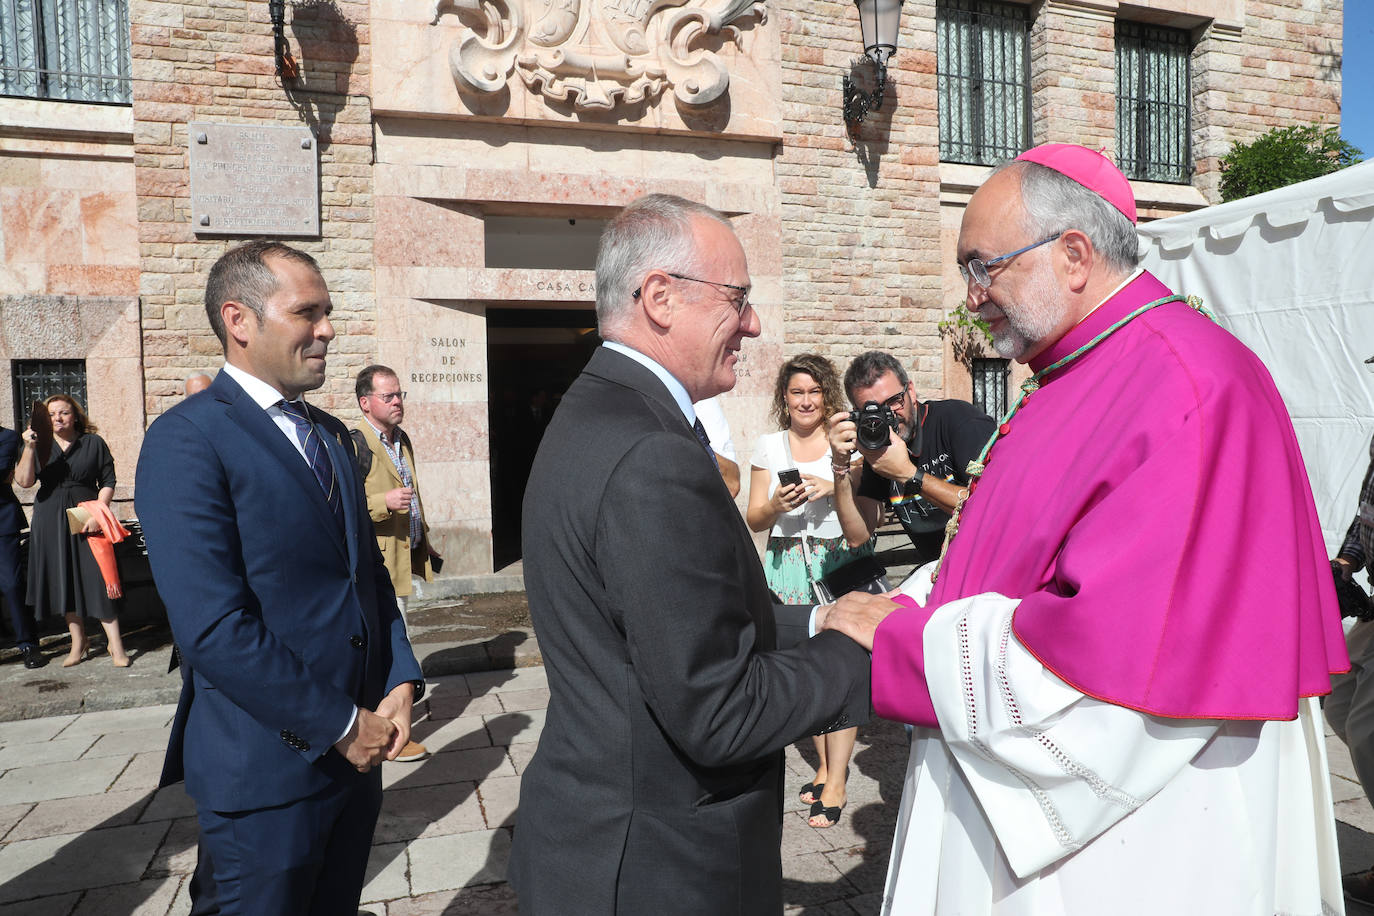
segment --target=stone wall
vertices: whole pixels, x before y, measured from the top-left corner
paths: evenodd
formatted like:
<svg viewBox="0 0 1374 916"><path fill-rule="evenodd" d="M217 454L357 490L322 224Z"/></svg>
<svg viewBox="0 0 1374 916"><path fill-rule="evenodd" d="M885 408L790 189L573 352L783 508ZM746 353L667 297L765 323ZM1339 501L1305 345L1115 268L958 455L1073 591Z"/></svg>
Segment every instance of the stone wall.
<svg viewBox="0 0 1374 916"><path fill-rule="evenodd" d="M0 374L0 423L13 428L27 423L27 413L14 417L11 360L86 360L86 410L112 449L120 482L116 499L127 502L132 492L132 473L143 430L138 291L139 259L132 229L136 219L130 121L127 109L110 106L82 106L83 118L72 118L71 106L52 101L0 98L0 297L0 364L8 370ZM31 491L20 494L28 502Z"/></svg>
<svg viewBox="0 0 1374 916"><path fill-rule="evenodd" d="M188 374L222 365L221 347L208 327L203 304L204 278L216 257L246 238L196 235L190 216L187 124L200 120L237 124L307 124L319 140L322 238L289 240L318 259L332 296L337 337L331 347L328 382L312 401L352 421L358 415L352 394L353 376L375 356L375 301L373 281L372 127L370 67L369 3L364 0L319 0L287 4L286 34L299 74L284 81L276 72L272 31L266 0L208 0L196 3L131 0L134 141L145 356L146 404L149 422L181 398L181 382Z"/></svg>
<svg viewBox="0 0 1374 916"><path fill-rule="evenodd" d="M493 308L587 308L591 301L589 270L489 268L485 260L484 221L496 215L600 219L642 192L667 189L705 200L733 215L749 256L765 334L745 347L740 384L724 400L742 463L763 431L774 369L786 355L815 349L843 364L865 348L890 349L907 364L922 396L968 396L968 376L939 335L938 321L965 296L953 256L962 208L988 170L939 161L935 0L907 0L884 106L850 135L841 116L841 79L861 52L856 10L850 0L743 7L734 23L710 33L673 7L648 7L650 27L607 44L611 20L582 35L587 17L608 15L585 2L547 8L521 0L492 0L482 8L505 18L501 26L456 4L392 0L287 0L285 34L298 74L278 77L267 0L131 0L133 108L0 99L0 358L87 358L91 406L128 484L144 425L179 400L184 376L221 365L221 352L203 313L203 285L212 260L243 239L196 233L189 210L188 123L308 125L319 141L322 236L294 240L321 262L335 305L328 383L312 400L350 420L357 418L351 380L359 367L378 360L395 365L411 390L408 415L436 534L456 573L487 572L492 511L486 312ZM1194 180L1188 185L1136 183L1144 218L1162 217L1215 201L1219 159L1231 144L1278 125L1339 120L1342 3L1332 0L1037 0L1030 7L1032 139L1076 142L1115 151L1115 20L1126 17L1190 30ZM660 71L634 71L625 42L658 42ZM521 20L520 53L500 44ZM7 377L0 385L0 419L10 412ZM728 73L729 91L705 100L719 82Z"/></svg>
<svg viewBox="0 0 1374 916"><path fill-rule="evenodd" d="M782 12L784 140L775 165L783 201L784 350L789 354L811 350L830 356L842 370L852 356L871 348L889 349L908 365L919 391L941 388L941 352L937 323L945 308L940 283L939 200L933 0L908 0L902 11L901 48L892 63L884 105L861 124L856 138L848 135L842 116L842 76L862 51L855 7L845 0L824 0L818 3L788 4Z"/></svg>
<svg viewBox="0 0 1374 916"><path fill-rule="evenodd" d="M1196 182L1210 202L1217 202L1220 178L1219 161L1234 142L1251 140L1275 127L1296 124L1340 125L1343 0L1247 0L1243 25L1238 29L1226 22L1204 32L1195 48L1193 85L1196 108L1193 151L1198 175ZM1367 53L1366 49L1355 48L1352 53Z"/></svg>
<svg viewBox="0 0 1374 916"><path fill-rule="evenodd" d="M903 6L899 50L889 70L888 98L882 111L863 122L855 138L847 137L840 115L840 76L861 50L854 5L833 0L782 9L784 138L776 162L783 209L783 257L786 304L785 350L814 349L842 363L865 348L889 349L910 368L919 394L968 397L970 376L938 334L937 322L966 295L954 260L959 220L967 200L989 169L939 162L934 0L909 0ZM1189 185L1135 182L1142 218L1160 218L1216 202L1220 159L1233 142L1250 139L1277 125L1339 122L1342 4L1315 0L1141 0L1129 5L1112 0L1049 0L1031 5L1030 64L1032 142L1074 142L1115 154L1115 22L1128 19L1190 30L1194 43L1191 61L1194 178Z"/></svg>

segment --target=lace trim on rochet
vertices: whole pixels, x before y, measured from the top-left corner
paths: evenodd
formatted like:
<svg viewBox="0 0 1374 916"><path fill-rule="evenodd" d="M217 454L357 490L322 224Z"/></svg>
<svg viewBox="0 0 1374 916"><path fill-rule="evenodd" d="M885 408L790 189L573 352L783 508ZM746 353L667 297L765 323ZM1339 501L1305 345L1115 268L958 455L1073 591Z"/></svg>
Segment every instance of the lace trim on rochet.
<svg viewBox="0 0 1374 916"><path fill-rule="evenodd" d="M1078 762L1039 728L1025 725L1007 674L1007 658L1011 635L1011 617L1003 622L998 641L998 658L994 669L998 692L1009 719L1020 732L1034 739L1065 774L1082 781L1099 799L1132 812L1142 804L1141 800L1111 785L1090 769ZM1048 791L1039 785L1027 774L996 756L979 734L979 712L975 688L967 611L957 620L956 629L958 636L966 725L970 743L981 756L1011 773L1031 792L1057 841L1066 849L1077 850L1085 843L1074 840Z"/></svg>

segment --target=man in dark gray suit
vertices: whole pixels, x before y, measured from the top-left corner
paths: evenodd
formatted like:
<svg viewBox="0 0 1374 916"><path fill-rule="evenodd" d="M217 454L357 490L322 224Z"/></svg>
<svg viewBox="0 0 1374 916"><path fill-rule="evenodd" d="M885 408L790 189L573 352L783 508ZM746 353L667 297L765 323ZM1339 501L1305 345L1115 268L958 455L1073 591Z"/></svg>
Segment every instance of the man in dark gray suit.
<svg viewBox="0 0 1374 916"><path fill-rule="evenodd" d="M604 230L597 262L597 310L602 346L564 397L535 460L525 495L523 552L529 603L550 683L548 717L536 752L523 777L510 875L524 916L583 914L775 914L781 912L782 747L800 737L843 726L869 710L869 660L860 646L832 631L778 651L782 625L804 626L808 608L774 609L753 541L717 469L690 403L733 388L735 358L744 338L760 334L759 318L748 302L749 276L744 252L728 222L713 209L675 197L654 194L630 205ZM862 594L843 601L892 607L885 599Z"/></svg>

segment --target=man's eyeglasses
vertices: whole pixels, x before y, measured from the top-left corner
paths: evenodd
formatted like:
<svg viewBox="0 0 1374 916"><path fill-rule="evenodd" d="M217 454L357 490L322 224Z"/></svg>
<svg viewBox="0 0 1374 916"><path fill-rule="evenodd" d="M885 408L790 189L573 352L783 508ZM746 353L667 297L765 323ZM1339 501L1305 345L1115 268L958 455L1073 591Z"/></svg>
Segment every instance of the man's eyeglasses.
<svg viewBox="0 0 1374 916"><path fill-rule="evenodd" d="M1056 240L1062 235L1062 231L1041 240L1011 252L998 256L986 261L976 258L972 258L965 264L959 264L960 276L967 286L970 279L984 290L988 289L991 283L991 279L988 269L1014 257Z"/></svg>
<svg viewBox="0 0 1374 916"><path fill-rule="evenodd" d="M664 271L668 276L678 279L710 285L736 291L742 294L738 299L729 298L730 303L741 318L750 306L749 297L750 288L726 283L701 279L672 272ZM642 287L633 291L632 298L637 300L641 296Z"/></svg>
<svg viewBox="0 0 1374 916"><path fill-rule="evenodd" d="M905 406L906 389L904 388L883 402L883 406L894 411Z"/></svg>
<svg viewBox="0 0 1374 916"><path fill-rule="evenodd" d="M379 399L388 404L398 401L404 401L408 393L404 391L399 391L383 394L374 392L371 396Z"/></svg>

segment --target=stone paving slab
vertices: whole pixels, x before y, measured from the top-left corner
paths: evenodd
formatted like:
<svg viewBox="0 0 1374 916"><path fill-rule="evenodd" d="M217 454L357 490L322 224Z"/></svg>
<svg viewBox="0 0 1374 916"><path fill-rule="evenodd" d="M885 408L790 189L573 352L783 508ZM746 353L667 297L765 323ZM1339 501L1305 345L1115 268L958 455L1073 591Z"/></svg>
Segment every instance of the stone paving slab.
<svg viewBox="0 0 1374 916"><path fill-rule="evenodd" d="M140 820L147 821L177 819L185 817L193 817L195 813L194 804L184 790L184 786L179 783L157 790L153 795L149 803L141 815Z"/></svg>
<svg viewBox="0 0 1374 916"><path fill-rule="evenodd" d="M66 916L134 913L149 916L185 916L189 911L188 880L195 861L195 809L180 786L155 790L172 706L155 706L0 723L0 916ZM376 916L510 916L518 911L506 878L513 826L518 825L519 778L531 758L546 715L547 677L541 668L429 677L429 698L418 706L415 732L433 752L426 761L383 765L384 801L368 869L364 901ZM846 807L837 827L816 831L805 824L807 809L796 797L797 788L812 777L815 753L808 739L788 749L783 846L786 912L800 916L867 916L878 913L908 747L903 728L877 720L862 728L851 766ZM1374 857L1374 815L1355 781L1346 748L1333 738L1328 744L1343 856L1354 836L1359 838L1353 861Z"/></svg>
<svg viewBox="0 0 1374 916"><path fill-rule="evenodd" d="M408 897L410 893L408 876L409 870L409 861L405 842L390 843L375 843L366 870L366 877L361 900L363 905L371 909L371 904Z"/></svg>
<svg viewBox="0 0 1374 916"><path fill-rule="evenodd" d="M501 746L526 743L533 744L537 742L545 720L546 710L540 709L534 709L523 712L484 717L487 730L493 745ZM593 736L588 736L591 741Z"/></svg>
<svg viewBox="0 0 1374 916"><path fill-rule="evenodd" d="M9 769L0 777L0 797L11 803L44 801L50 799L103 794L115 781L128 764L128 759L112 757L70 761L59 765L26 766Z"/></svg>
<svg viewBox="0 0 1374 916"><path fill-rule="evenodd" d="M490 747L492 743L483 718L479 716L468 716L454 719L438 719L431 717L412 724L412 737L423 744L433 753Z"/></svg>
<svg viewBox="0 0 1374 916"><path fill-rule="evenodd" d="M199 826L194 817L186 817L172 822L145 874L148 878L182 877L193 871L196 863Z"/></svg>
<svg viewBox="0 0 1374 916"><path fill-rule="evenodd" d="M54 835L79 833L100 828L124 826L138 822L139 816L149 801L148 793L133 791L111 791L100 794L93 794L42 801L33 806L21 822L5 835L5 841L33 839Z"/></svg>
<svg viewBox="0 0 1374 916"><path fill-rule="evenodd" d="M175 713L175 705L156 705L104 711L98 716L86 714L77 716L61 733L62 738L83 737L99 738L108 735L121 735L131 730L148 729L164 729L169 726Z"/></svg>
<svg viewBox="0 0 1374 916"><path fill-rule="evenodd" d="M96 743L97 738L87 735L43 741L26 740L4 745L0 750L0 772L22 766L37 766L63 763L81 758ZM165 746L165 734L163 740Z"/></svg>
<svg viewBox="0 0 1374 916"><path fill-rule="evenodd" d="M75 715L61 715L51 717L23 720L0 722L0 744L7 748L18 745L35 744L51 740L77 719Z"/></svg>
<svg viewBox="0 0 1374 916"><path fill-rule="evenodd" d="M422 761L409 764L389 762L383 764L383 785L388 791L430 785L458 782L474 782L490 775L516 775L503 748L490 746L437 753Z"/></svg>
<svg viewBox="0 0 1374 916"><path fill-rule="evenodd" d="M150 793L157 788L161 776L165 754L165 745L163 749L135 754L129 761L112 788L118 790L144 789Z"/></svg>
<svg viewBox="0 0 1374 916"><path fill-rule="evenodd" d="M115 914L128 914L132 916L163 916L168 913L183 881L178 877L165 877L130 884L107 887L86 894L73 912L71 916L111 916Z"/></svg>
<svg viewBox="0 0 1374 916"><path fill-rule="evenodd" d="M122 729L116 732L102 734L83 756L88 758L110 756L124 756L146 752L163 753L167 744L167 732L163 725L152 727Z"/></svg>
<svg viewBox="0 0 1374 916"><path fill-rule="evenodd" d="M152 860L168 828L164 823L105 828L78 834L61 834L30 840L7 841L0 849L0 901L8 902L90 888L105 888L127 883L141 876Z"/></svg>
<svg viewBox="0 0 1374 916"><path fill-rule="evenodd" d="M0 903L0 916L69 916L83 895L80 891L10 904Z"/></svg>
<svg viewBox="0 0 1374 916"><path fill-rule="evenodd" d="M14 650L2 650L6 660L0 667L0 724L96 711L108 711L164 705L173 709L182 689L180 671L167 672L171 652L170 631L164 626L125 636L134 662L130 668L116 669L103 653L69 669L61 666L66 638L44 637L45 649L51 663L38 671L24 668ZM468 640L450 638L413 643L426 678L457 678L456 690L468 690L463 677L470 673L484 675L478 693L485 693L511 677L511 672L533 668L538 672L530 683L531 688L546 687L538 644L531 630L513 630L491 638Z"/></svg>
<svg viewBox="0 0 1374 916"><path fill-rule="evenodd" d="M421 837L429 837L487 829L475 782L452 782L411 789L392 787L386 791L373 842L402 842Z"/></svg>
<svg viewBox="0 0 1374 916"><path fill-rule="evenodd" d="M415 893L421 894L482 884L490 884L504 881L510 852L511 831L505 829L485 830L419 839L409 845L411 890Z"/></svg>

